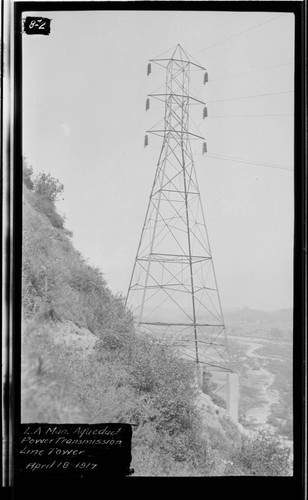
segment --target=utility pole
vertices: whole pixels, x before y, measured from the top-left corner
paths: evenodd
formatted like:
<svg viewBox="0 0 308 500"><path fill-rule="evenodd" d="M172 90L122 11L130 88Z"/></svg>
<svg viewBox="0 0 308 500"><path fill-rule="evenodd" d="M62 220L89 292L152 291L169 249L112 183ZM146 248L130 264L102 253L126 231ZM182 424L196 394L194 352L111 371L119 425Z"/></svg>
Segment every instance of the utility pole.
<svg viewBox="0 0 308 500"><path fill-rule="evenodd" d="M152 64L164 67L166 72L165 92L148 94L146 102L146 110L150 109L150 103L154 99L164 102L165 111L162 125L148 130L145 139L145 147L149 142L149 133L163 138L155 175L129 286L126 303L136 318L138 331L150 334L177 348L181 355L194 360L198 366L202 365L207 371L226 374L231 371L227 339L217 283L196 174L191 143L192 139L202 141L202 150L205 154L207 149L204 137L190 127L190 106L201 105L204 119L207 115L206 103L190 95L190 85L191 71L197 71L203 84L209 80L207 70L187 54L179 44L169 57L151 59L148 65L148 75L152 74Z"/></svg>

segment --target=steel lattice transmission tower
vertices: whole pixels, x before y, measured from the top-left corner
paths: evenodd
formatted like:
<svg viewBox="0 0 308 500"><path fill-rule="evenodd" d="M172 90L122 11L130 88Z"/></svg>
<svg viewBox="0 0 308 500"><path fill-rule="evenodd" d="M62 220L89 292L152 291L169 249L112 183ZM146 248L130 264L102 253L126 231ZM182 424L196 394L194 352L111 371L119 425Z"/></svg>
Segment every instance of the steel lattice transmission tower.
<svg viewBox="0 0 308 500"><path fill-rule="evenodd" d="M190 129L190 105L195 104L206 104L189 94L191 69L203 72L204 84L207 80L207 70L189 56L179 44L169 58L152 59L148 65L148 74L151 74L151 64L155 63L166 68L166 84L164 93L149 94L146 103L146 109L150 106L149 98L161 99L165 104L164 123L162 127L148 130L147 133L155 134L162 137L162 143L151 193L131 278L126 302L133 312L141 332L148 332L178 348L182 355L192 358L198 363L204 364L209 370L230 371L230 362L224 321L209 242L196 175L191 144L191 140L201 139L205 138ZM207 108L203 107L203 117L207 115ZM203 152L206 152L206 143L203 141ZM148 134L144 143L148 145Z"/></svg>

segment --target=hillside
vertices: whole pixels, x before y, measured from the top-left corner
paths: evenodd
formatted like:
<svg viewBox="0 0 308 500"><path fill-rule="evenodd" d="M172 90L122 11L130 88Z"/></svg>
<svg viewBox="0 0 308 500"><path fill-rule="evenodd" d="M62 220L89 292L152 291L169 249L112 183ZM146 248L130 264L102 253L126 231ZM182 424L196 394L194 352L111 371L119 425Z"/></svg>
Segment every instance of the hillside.
<svg viewBox="0 0 308 500"><path fill-rule="evenodd" d="M231 421L226 411L212 403L210 386L202 389L208 394L203 394L196 385L194 364L177 357L173 351L150 337L140 336L134 331L133 318L125 309L122 297L112 294L100 270L90 266L73 246L70 232L65 227L65 219L56 211L56 201L63 191L62 184L47 173L34 177L32 168L24 164L23 234L23 327L22 350L22 397L21 406L23 422L81 423L124 422L134 424L132 456L136 476L206 476L229 475L289 475L288 460L289 452L276 437L264 432L253 435Z"/></svg>

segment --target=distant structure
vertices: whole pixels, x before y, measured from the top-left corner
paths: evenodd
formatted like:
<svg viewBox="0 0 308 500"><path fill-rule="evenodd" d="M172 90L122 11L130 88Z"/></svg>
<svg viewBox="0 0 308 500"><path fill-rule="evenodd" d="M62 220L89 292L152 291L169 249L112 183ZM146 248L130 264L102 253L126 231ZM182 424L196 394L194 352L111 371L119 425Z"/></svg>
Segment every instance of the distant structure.
<svg viewBox="0 0 308 500"><path fill-rule="evenodd" d="M213 262L194 164L191 144L192 140L202 140L202 152L207 153L206 139L190 128L190 106L195 104L203 106L202 115L205 119L207 115L207 108L204 102L190 95L190 75L192 70L198 71L203 79L204 85L208 80L207 70L190 57L179 44L170 57L151 59L147 67L147 74L151 75L153 63L162 66L166 69L166 83L164 92L149 94L146 100L146 110L150 109L151 99L157 99L164 102L165 108L163 125L148 130L145 137L144 146L148 146L150 133L162 137L162 143L152 188L129 286L126 302L135 316L139 331L149 333L165 342L174 346L183 356L193 359L197 364L199 377L203 377L203 370L211 372L213 380L220 386L226 384L226 374L231 373L231 367L224 321Z"/></svg>

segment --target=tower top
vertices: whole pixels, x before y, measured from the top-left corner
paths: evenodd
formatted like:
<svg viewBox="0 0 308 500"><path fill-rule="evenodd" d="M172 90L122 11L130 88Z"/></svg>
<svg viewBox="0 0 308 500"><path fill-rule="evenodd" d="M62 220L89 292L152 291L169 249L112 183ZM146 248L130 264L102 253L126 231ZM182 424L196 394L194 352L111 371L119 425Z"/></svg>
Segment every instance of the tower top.
<svg viewBox="0 0 308 500"><path fill-rule="evenodd" d="M155 58L149 60L149 61L157 64L165 68L170 61L175 61L181 63L186 63L192 65L201 70L206 71L206 68L200 65L197 60L190 55L184 50L180 44L177 44L176 47L169 51L169 57L164 53L164 57L159 56Z"/></svg>

